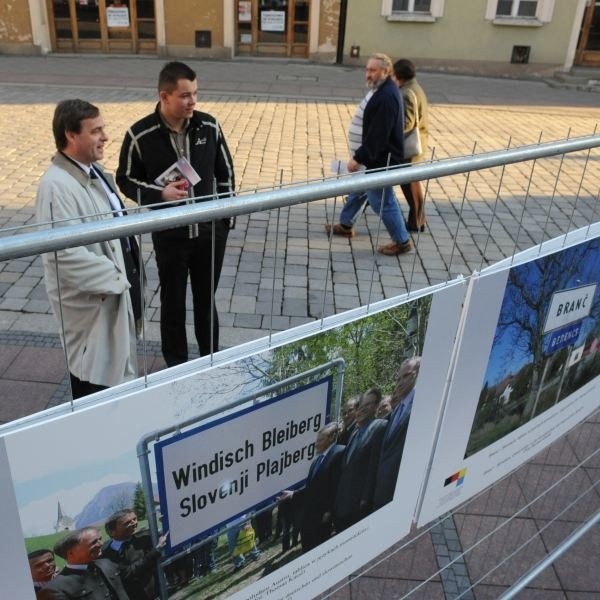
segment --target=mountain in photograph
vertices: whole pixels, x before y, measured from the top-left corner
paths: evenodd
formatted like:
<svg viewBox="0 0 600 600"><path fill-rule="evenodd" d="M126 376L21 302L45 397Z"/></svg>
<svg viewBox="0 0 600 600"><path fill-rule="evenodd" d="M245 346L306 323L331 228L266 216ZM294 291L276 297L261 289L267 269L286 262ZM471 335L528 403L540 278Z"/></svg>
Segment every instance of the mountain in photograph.
<svg viewBox="0 0 600 600"><path fill-rule="evenodd" d="M125 482L104 487L98 491L92 499L86 504L81 512L75 519L75 523L77 528L93 525L104 522L108 516L117 510L133 506L133 501L136 484L135 482Z"/></svg>

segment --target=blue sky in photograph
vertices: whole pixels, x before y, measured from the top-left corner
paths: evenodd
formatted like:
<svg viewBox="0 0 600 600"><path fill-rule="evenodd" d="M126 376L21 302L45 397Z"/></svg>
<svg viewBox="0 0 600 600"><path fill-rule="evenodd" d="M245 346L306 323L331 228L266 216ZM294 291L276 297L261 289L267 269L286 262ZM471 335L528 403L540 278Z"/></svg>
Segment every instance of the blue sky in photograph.
<svg viewBox="0 0 600 600"><path fill-rule="evenodd" d="M544 280L543 274L553 256L542 257L536 260L513 268L513 274L524 286L528 294L535 297L543 291L544 295L544 318L552 297L555 292L600 282L600 240L593 240L574 247L565 249L556 255L560 258L559 264L553 266L553 276ZM515 337L521 328L517 324L498 327L491 351L483 385L487 382L491 386L496 384L510 374L516 374L521 368L532 360L532 355L529 350L515 343ZM525 305L518 289L509 276L499 318L499 323L509 320L519 310L523 310ZM578 339L572 345L580 345L597 323L593 317L584 318ZM597 287L593 305L592 313L597 312L600 299L600 292ZM578 267L565 282L565 274L575 261ZM537 322L534 312L530 309L529 318ZM559 282L557 278L564 280Z"/></svg>

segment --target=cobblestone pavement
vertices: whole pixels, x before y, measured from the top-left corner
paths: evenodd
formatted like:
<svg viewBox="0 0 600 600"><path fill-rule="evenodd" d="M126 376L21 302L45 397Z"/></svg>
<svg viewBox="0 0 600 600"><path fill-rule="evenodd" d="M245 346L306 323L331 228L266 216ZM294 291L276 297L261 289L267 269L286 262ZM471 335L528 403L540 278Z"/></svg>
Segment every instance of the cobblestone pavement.
<svg viewBox="0 0 600 600"><path fill-rule="evenodd" d="M266 334L271 326L275 331L448 278L448 274L465 274L568 228L585 224L593 217L600 182L596 150L582 180L586 154L568 156L563 163L554 203L549 203L560 159L547 159L536 163L507 166L494 220L492 216L501 169L472 173L465 193L466 176L462 175L429 181L427 206L429 230L418 238L418 252L399 258L373 255L380 220L370 213L361 220L355 240L333 240L329 264L329 243L322 226L340 212L340 198L280 210L279 248L275 249L276 211L239 218L229 242L218 298L225 347ZM364 87L361 69L291 63L243 62L193 62L200 77L200 107L218 116L234 157L238 189L247 190L327 177L331 158L347 156L345 130ZM50 124L55 102L67 97L83 97L101 106L111 139L105 154L105 166L114 171L124 131L133 121L153 109L155 77L161 63L157 60L78 57L0 57L0 223L5 230L32 223L37 182L53 152ZM420 78L432 101L430 146L440 158L480 152L593 133L600 117L596 94L552 89L540 82L485 79L425 73ZM38 256L6 262L0 271L0 327L4 330L56 332L47 301ZM149 278L148 338L158 340L158 282L150 238L143 243ZM525 201L530 174L533 181ZM580 199L572 206L578 190Z"/></svg>
<svg viewBox="0 0 600 600"><path fill-rule="evenodd" d="M374 255L379 220L369 213L360 220L356 239L328 241L322 225L336 220L342 200L338 198L239 218L230 238L218 295L223 345L229 346L326 315L471 272L526 247L598 218L599 150L557 158L432 180L427 188L428 231L417 237L418 251L398 258ZM270 61L190 61L199 74L201 108L220 118L234 158L239 189L247 190L326 177L331 159L347 156L345 131L363 87L362 69ZM23 226L32 225L37 182L53 153L50 124L55 102L68 97L83 97L101 106L111 139L104 158L107 168L114 171L125 127L154 108L155 80L162 62L156 59L86 56L0 57L0 223L6 236ZM550 88L542 82L490 79L423 73L419 78L431 101L430 145L438 159L594 133L600 118L597 94ZM7 261L0 266L0 424L66 399L64 359L44 289L39 256ZM407 583L429 575L461 546L453 526L441 526L421 541L411 556L410 570L399 554L334 597L397 597ZM150 370L162 368L158 345L158 281L150 240L144 237L143 250L147 266L149 299L148 322ZM597 538L588 541L579 556L581 569L573 569L577 598L597 598L600 584L584 569ZM453 587L463 590L466 567L458 563L453 570L427 584L423 598L441 598ZM554 592L546 598L567 598L562 592Z"/></svg>

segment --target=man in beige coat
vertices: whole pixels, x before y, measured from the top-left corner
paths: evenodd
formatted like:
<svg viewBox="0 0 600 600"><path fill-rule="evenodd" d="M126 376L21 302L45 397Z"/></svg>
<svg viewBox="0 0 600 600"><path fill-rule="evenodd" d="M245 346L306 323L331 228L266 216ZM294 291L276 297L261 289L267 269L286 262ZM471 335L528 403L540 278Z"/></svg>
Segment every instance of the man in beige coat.
<svg viewBox="0 0 600 600"><path fill-rule="evenodd" d="M137 377L136 341L134 309L141 315L141 295L139 281L139 254L134 238L94 243L43 255L45 284L53 312L58 321L67 357L73 396L77 398ZM124 212L113 181L95 162L102 159L107 138L103 120L97 107L83 100L64 100L57 105L53 120L53 129L57 150L50 166L40 181L36 201L36 216L38 223L54 227L113 219Z"/></svg>

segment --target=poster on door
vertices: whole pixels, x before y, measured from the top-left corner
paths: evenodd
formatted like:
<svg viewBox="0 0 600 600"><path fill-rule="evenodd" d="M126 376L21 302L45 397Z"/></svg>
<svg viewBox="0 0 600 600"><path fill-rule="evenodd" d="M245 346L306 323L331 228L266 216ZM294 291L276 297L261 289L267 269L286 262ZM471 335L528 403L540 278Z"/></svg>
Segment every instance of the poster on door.
<svg viewBox="0 0 600 600"><path fill-rule="evenodd" d="M251 22L251 0L239 0L238 5L238 22Z"/></svg>
<svg viewBox="0 0 600 600"><path fill-rule="evenodd" d="M277 11L271 10L269 11L262 11L261 16L261 31L266 32L285 32L285 25L286 11Z"/></svg>
<svg viewBox="0 0 600 600"><path fill-rule="evenodd" d="M107 7L106 11L107 21L107 27L130 27L129 11L127 6L116 7L112 7Z"/></svg>

